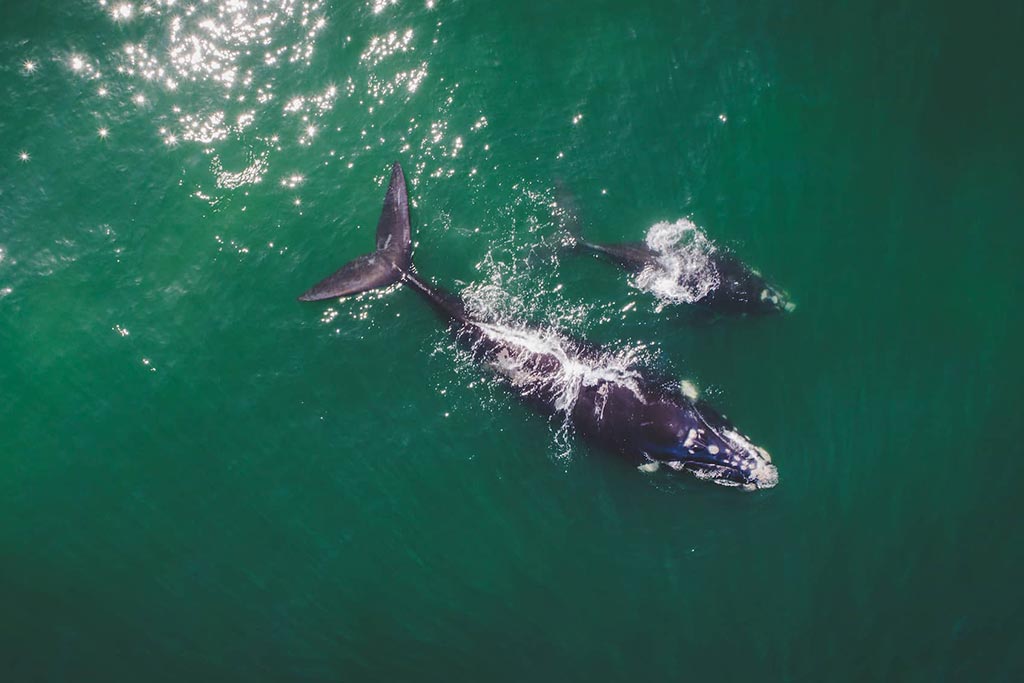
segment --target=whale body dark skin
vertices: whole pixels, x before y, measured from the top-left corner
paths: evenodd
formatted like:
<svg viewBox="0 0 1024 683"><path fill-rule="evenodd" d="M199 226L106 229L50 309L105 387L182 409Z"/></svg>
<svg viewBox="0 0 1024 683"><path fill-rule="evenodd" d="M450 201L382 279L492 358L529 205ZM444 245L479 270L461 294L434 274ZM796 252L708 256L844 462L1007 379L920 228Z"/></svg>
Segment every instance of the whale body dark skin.
<svg viewBox="0 0 1024 683"><path fill-rule="evenodd" d="M762 275L749 267L731 252L715 250L708 256L719 278L718 285L691 305L721 315L766 314L788 311L793 308L784 293L766 281ZM606 244L591 242L583 238L579 226L578 210L572 198L561 184L556 184L555 218L562 223L576 249L601 256L632 273L638 274L648 268L658 268L662 254L645 243Z"/></svg>
<svg viewBox="0 0 1024 683"><path fill-rule="evenodd" d="M602 366L600 349L557 336L558 344L543 344L538 330L522 326L511 327L473 317L460 297L422 279L412 267L410 226L405 181L401 166L395 163L377 231L377 250L353 260L299 296L301 302L343 297L400 282L420 295L447 321L457 341L470 351L473 360L492 368L511 390L548 416L564 413L576 431L592 443L617 453L648 472L662 465L690 472L702 479L750 491L775 486L779 476L767 452L738 433L729 421L705 403L691 399L680 390L636 369L614 370ZM565 379L568 367L590 369L569 402L564 401Z"/></svg>

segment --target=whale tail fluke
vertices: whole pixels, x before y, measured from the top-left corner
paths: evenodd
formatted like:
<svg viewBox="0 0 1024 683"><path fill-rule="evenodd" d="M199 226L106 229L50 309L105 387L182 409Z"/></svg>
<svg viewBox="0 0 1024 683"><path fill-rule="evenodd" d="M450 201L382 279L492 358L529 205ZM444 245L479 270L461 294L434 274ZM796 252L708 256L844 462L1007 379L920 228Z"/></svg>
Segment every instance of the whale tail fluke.
<svg viewBox="0 0 1024 683"><path fill-rule="evenodd" d="M298 297L299 301L314 301L347 296L398 283L411 268L411 234L407 190L403 171L399 163L395 161L377 229L375 251L348 262L333 274L322 280Z"/></svg>

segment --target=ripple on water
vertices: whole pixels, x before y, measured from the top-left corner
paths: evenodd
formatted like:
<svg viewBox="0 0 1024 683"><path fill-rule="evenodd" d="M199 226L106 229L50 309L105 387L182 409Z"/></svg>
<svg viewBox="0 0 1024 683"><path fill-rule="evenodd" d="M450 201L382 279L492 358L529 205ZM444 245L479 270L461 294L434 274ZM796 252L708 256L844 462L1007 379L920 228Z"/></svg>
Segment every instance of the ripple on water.
<svg viewBox="0 0 1024 683"><path fill-rule="evenodd" d="M224 1L195 4L169 2L109 4L101 0L100 6L114 24L133 24L132 40L101 56L72 52L63 59L72 73L85 80L98 82L94 91L98 97L109 98L107 118L118 119L119 110L147 118L154 127L158 140L170 148L186 143L201 145L217 187L228 190L260 181L268 171L271 151L281 151L278 129L285 117L296 117L295 139L308 144L317 128L312 121L331 109L339 89L330 83L312 93L288 93L298 71L310 66L319 36L327 25L323 0L257 0L249 2ZM227 168L220 145L237 139L250 149L239 166ZM101 138L113 137L115 123L106 121L99 134ZM251 134L261 128L275 131L267 135ZM199 186L193 196L209 199ZM286 103L277 104L280 95Z"/></svg>
<svg viewBox="0 0 1024 683"><path fill-rule="evenodd" d="M369 0L366 13L338 18L353 35L341 35L322 65L354 43L364 45L353 67L321 76L309 69L328 24L324 0L223 0L199 3L155 2L140 3L99 1L99 8L121 34L131 38L105 54L88 54L82 50L65 53L61 59L74 76L94 83L89 90L105 101L98 136L118 140L117 127L127 120L145 118L153 126L156 140L168 148L200 146L210 165L211 185L224 192L259 182L269 174L276 158L289 154L293 171L296 158L305 159L302 170L334 164L351 170L359 158L382 148L421 158L409 180L414 186L423 174L438 178L454 176L457 168L450 162L469 146L468 130L448 133L448 113L460 84L449 80L436 94L437 106L418 107L423 117L410 117L407 130L390 131L397 121L376 116L390 105L406 105L429 76L428 52L436 45L443 21L416 24L399 18L381 32L378 18L371 24L359 19L381 14L397 3L393 0ZM198 181L191 195L212 204L223 198ZM352 103L344 118L327 119L343 97ZM312 147L324 137L320 159L311 160L299 147ZM223 145L247 145L250 155L226 154ZM22 64L25 75L35 70L36 62ZM486 125L486 117L479 116L474 132ZM429 2L420 11L431 12L435 3Z"/></svg>

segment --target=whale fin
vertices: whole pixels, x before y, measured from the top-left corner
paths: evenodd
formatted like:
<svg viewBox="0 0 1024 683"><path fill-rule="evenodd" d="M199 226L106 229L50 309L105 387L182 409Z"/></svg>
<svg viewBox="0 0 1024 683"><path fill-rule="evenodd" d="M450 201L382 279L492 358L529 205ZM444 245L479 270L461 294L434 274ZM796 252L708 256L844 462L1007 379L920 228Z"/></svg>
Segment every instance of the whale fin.
<svg viewBox="0 0 1024 683"><path fill-rule="evenodd" d="M411 232L406 185L403 172L399 163L395 161L377 229L376 240L377 247L374 252L359 257L347 263L334 273L316 284L297 298L301 301L314 301L351 295L390 285L400 281L411 266Z"/></svg>
<svg viewBox="0 0 1024 683"><path fill-rule="evenodd" d="M399 163L395 161L392 170L391 178L378 223L376 238L377 250L387 255L400 270L408 270L411 264L411 233L407 189L403 171Z"/></svg>
<svg viewBox="0 0 1024 683"><path fill-rule="evenodd" d="M361 256L347 263L334 273L316 284L297 298L301 301L313 301L348 296L393 284L401 278L401 271L397 269L391 261L379 252Z"/></svg>

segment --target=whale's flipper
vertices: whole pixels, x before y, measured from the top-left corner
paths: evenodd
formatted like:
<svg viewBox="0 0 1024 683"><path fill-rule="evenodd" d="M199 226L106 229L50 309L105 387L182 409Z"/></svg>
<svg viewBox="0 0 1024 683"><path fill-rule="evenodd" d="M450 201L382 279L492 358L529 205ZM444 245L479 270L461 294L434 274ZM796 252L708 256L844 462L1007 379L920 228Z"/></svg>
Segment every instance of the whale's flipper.
<svg viewBox="0 0 1024 683"><path fill-rule="evenodd" d="M315 285L298 297L302 301L312 301L347 296L375 289L399 282L411 266L411 232L406 184L401 166L396 162L393 166L390 182L377 228L377 248L375 252L358 257Z"/></svg>

